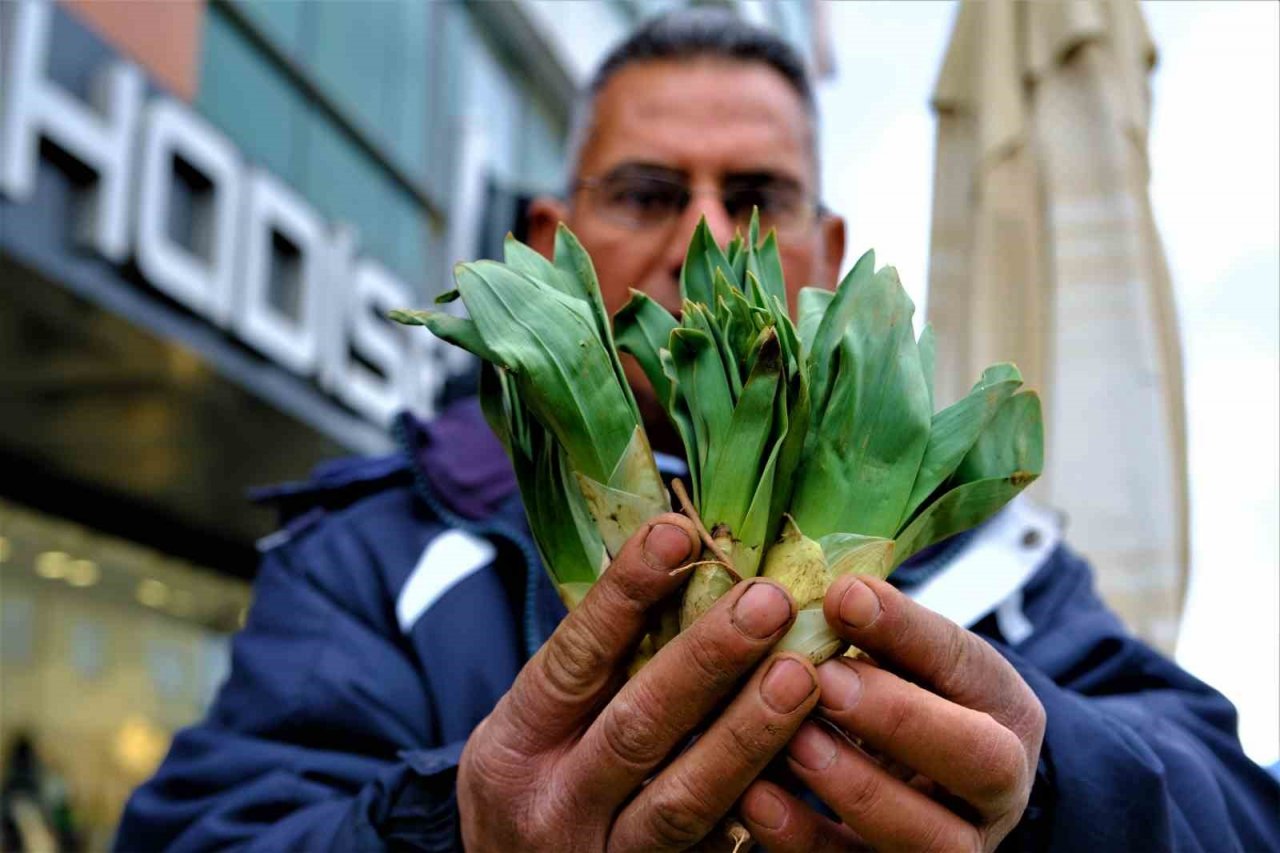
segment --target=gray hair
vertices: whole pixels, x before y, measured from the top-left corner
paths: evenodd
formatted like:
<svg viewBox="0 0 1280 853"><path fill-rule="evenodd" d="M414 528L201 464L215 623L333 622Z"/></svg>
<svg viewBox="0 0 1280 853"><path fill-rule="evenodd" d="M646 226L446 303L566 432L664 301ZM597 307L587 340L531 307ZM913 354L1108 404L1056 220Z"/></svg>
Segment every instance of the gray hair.
<svg viewBox="0 0 1280 853"><path fill-rule="evenodd" d="M649 20L609 53L600 64L585 90L578 95L573 111L565 165L566 191L571 194L582 151L592 124L595 100L608 82L625 67L646 61L712 58L767 65L781 75L800 98L812 125L812 144L815 168L817 164L817 104L805 61L796 49L778 34L747 22L728 9L713 7L694 7L675 10Z"/></svg>

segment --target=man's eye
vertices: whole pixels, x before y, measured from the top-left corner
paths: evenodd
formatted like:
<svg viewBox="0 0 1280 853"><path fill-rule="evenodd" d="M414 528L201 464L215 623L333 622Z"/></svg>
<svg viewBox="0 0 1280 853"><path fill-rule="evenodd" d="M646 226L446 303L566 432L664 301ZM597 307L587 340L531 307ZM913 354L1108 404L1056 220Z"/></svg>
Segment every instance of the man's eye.
<svg viewBox="0 0 1280 853"><path fill-rule="evenodd" d="M776 206L770 193L759 190L745 190L734 193L726 199L726 207L732 217L749 217L754 208L758 208L762 217L773 212Z"/></svg>
<svg viewBox="0 0 1280 853"><path fill-rule="evenodd" d="M670 191L659 188L636 186L619 188L611 195L612 203L639 211L652 212L669 210L673 205L673 195Z"/></svg>
<svg viewBox="0 0 1280 853"><path fill-rule="evenodd" d="M726 206L733 217L749 218L754 207L758 208L762 218L787 215L795 211L798 205L798 200L793 192L784 189L763 187L736 191L726 201Z"/></svg>

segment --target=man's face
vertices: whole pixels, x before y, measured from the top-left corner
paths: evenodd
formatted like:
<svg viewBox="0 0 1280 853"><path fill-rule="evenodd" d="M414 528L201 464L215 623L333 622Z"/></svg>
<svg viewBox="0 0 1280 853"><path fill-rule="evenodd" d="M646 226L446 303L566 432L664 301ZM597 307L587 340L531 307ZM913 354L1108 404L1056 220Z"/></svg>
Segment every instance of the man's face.
<svg viewBox="0 0 1280 853"><path fill-rule="evenodd" d="M567 203L547 198L536 199L530 210L530 243L550 257L557 223L564 220L590 254L599 278L606 309L612 315L628 301L631 287L644 292L675 314L680 311L679 274L692 232L703 215L720 245L727 244L751 207L728 209L723 200L777 199L804 207L802 215L788 218L788 227L779 229L778 240L792 310L798 290L806 285L834 286L844 248L843 222L835 216L817 213L817 170L813 152L813 124L800 97L781 74L763 63L713 59L646 61L625 67L612 77L595 99L593 119L581 152L573 191ZM622 188L685 187L690 193L686 206L667 215L653 215L652 194L613 191ZM664 423L641 372L628 358L628 372L651 427ZM663 436L653 435L654 444L667 444Z"/></svg>
<svg viewBox="0 0 1280 853"><path fill-rule="evenodd" d="M843 224L835 217L816 213L817 171L813 156L812 123L798 94L780 74L763 63L712 59L645 61L625 67L611 78L595 100L594 119L582 149L575 188L566 206L541 198L532 209L531 239L535 247L550 254L556 222L564 220L593 258L607 309L612 314L628 301L630 287L643 291L674 313L679 311L679 274L691 234L703 215L722 246L732 238L736 222L751 211L725 209L721 193L736 190L739 198L751 199L753 190L767 198L772 190L805 207L805 216L777 235L792 304L799 287L810 285L833 287L843 251ZM683 211L651 224L622 220L601 182L628 183L634 186L681 184L693 193Z"/></svg>

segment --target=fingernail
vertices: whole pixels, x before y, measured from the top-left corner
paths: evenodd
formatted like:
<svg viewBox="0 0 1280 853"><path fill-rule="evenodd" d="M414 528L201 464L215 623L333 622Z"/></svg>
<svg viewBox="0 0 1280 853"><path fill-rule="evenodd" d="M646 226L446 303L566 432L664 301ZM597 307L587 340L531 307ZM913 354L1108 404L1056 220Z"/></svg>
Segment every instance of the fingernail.
<svg viewBox="0 0 1280 853"><path fill-rule="evenodd" d="M789 753L792 759L805 768L816 771L825 769L833 763L836 756L836 744L832 737L815 724L809 722L799 730L789 745Z"/></svg>
<svg viewBox="0 0 1280 853"><path fill-rule="evenodd" d="M831 660L818 667L818 678L821 691L820 702L826 708L837 711L851 709L861 696L862 685L859 675L850 667L838 661Z"/></svg>
<svg viewBox="0 0 1280 853"><path fill-rule="evenodd" d="M644 548L648 561L653 567L663 570L667 570L680 566L690 555L692 547L689 535L680 526L664 523L653 526L645 539Z"/></svg>
<svg viewBox="0 0 1280 853"><path fill-rule="evenodd" d="M765 702L778 713L789 713L801 705L813 692L816 685L808 669L796 660L789 658L780 658L772 664L762 683L761 690Z"/></svg>
<svg viewBox="0 0 1280 853"><path fill-rule="evenodd" d="M878 598L868 585L855 577L848 585L840 600L838 610L841 620L853 628L867 628L880 616L881 608Z"/></svg>
<svg viewBox="0 0 1280 853"><path fill-rule="evenodd" d="M748 815L751 821L768 829L779 829L785 821L787 812L785 805L775 794L766 790L755 793L749 800Z"/></svg>
<svg viewBox="0 0 1280 853"><path fill-rule="evenodd" d="M765 582L757 582L751 584L734 605L732 620L736 627L748 636L757 639L768 638L786 624L791 615L790 603L785 594L773 584Z"/></svg>

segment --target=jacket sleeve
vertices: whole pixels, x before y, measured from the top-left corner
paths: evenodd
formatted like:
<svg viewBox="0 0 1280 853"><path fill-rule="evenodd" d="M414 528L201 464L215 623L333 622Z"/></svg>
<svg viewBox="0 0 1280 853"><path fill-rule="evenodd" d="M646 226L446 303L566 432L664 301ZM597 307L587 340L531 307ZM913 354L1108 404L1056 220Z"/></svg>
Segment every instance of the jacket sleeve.
<svg viewBox="0 0 1280 853"><path fill-rule="evenodd" d="M1007 841L1007 849L1064 850L1280 850L1280 786L1244 755L1236 734L1236 711L1225 698L1129 634L1093 591L1089 566L1063 547L1024 591L1024 612L1036 630L1017 648L1000 647L1044 703L1047 724L1039 771L1024 823Z"/></svg>
<svg viewBox="0 0 1280 853"><path fill-rule="evenodd" d="M447 741L440 735L427 676L412 645L397 631L387 577L375 567L387 556L369 551L384 544L329 530L277 548L264 555L249 619L232 644L232 671L204 722L179 734L157 774L132 795L115 843L120 851L289 850L447 850L456 848L454 776L463 741ZM412 568L415 543L405 543L405 562Z"/></svg>

